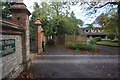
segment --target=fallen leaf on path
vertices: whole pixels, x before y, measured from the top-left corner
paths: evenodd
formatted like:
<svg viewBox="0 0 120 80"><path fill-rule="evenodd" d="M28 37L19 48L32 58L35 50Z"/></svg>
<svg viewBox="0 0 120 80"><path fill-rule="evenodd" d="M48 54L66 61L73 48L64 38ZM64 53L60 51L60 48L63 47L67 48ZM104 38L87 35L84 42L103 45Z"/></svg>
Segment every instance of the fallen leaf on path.
<svg viewBox="0 0 120 80"><path fill-rule="evenodd" d="M29 79L42 78L51 78L51 77L56 75L57 72L55 70L50 72L46 72L42 74L35 74L31 72L33 71L27 70L29 71L24 71L14 80L17 80L21 78L22 78L26 79L25 78Z"/></svg>

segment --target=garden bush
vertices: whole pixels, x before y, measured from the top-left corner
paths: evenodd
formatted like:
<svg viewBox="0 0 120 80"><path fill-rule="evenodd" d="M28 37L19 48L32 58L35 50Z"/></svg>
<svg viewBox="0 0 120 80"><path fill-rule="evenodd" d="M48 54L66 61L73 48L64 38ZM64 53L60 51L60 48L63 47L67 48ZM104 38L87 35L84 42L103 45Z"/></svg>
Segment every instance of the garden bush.
<svg viewBox="0 0 120 80"><path fill-rule="evenodd" d="M93 38L96 42L99 41L101 41L101 37L97 37Z"/></svg>
<svg viewBox="0 0 120 80"><path fill-rule="evenodd" d="M51 39L47 41L47 45L53 45L55 43L54 40Z"/></svg>
<svg viewBox="0 0 120 80"><path fill-rule="evenodd" d="M107 35L107 38L111 39L111 40L115 39L115 34L113 33L111 33Z"/></svg>
<svg viewBox="0 0 120 80"><path fill-rule="evenodd" d="M95 45L91 45L86 43L75 43L71 44L68 44L67 47L71 49L74 49L75 51L84 50L91 51L95 51L96 50L96 46Z"/></svg>
<svg viewBox="0 0 120 80"><path fill-rule="evenodd" d="M81 48L83 50L90 50L90 48L91 46L85 43L84 43Z"/></svg>
<svg viewBox="0 0 120 80"><path fill-rule="evenodd" d="M68 48L77 49L81 49L79 48L83 45L80 43L71 43L73 44L68 44L67 46Z"/></svg>
<svg viewBox="0 0 120 80"><path fill-rule="evenodd" d="M76 50L75 48L75 51L79 51L78 47Z"/></svg>
<svg viewBox="0 0 120 80"><path fill-rule="evenodd" d="M96 40L92 39L88 42L91 44L95 44L96 42Z"/></svg>
<svg viewBox="0 0 120 80"><path fill-rule="evenodd" d="M67 46L65 47L72 48L72 44L67 44L69 45L65 45Z"/></svg>
<svg viewBox="0 0 120 80"><path fill-rule="evenodd" d="M101 41L101 37L96 37L92 39L88 42L91 44L94 44L99 41Z"/></svg>
<svg viewBox="0 0 120 80"><path fill-rule="evenodd" d="M98 48L94 45L93 44L90 50L93 51L94 51Z"/></svg>

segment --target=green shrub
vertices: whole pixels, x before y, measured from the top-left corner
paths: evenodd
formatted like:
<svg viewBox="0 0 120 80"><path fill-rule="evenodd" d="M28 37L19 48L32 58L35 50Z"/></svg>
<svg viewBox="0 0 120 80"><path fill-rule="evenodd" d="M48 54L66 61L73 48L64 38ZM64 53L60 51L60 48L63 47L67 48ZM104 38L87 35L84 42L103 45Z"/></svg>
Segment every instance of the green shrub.
<svg viewBox="0 0 120 80"><path fill-rule="evenodd" d="M81 43L74 43L72 44L68 44L67 47L75 50L76 51L82 50L86 50L95 51L96 50L96 46L90 45L91 44Z"/></svg>
<svg viewBox="0 0 120 80"><path fill-rule="evenodd" d="M89 50L90 46L91 45L85 44L83 44L81 48L83 50Z"/></svg>
<svg viewBox="0 0 120 80"><path fill-rule="evenodd" d="M94 45L93 44L90 50L92 51L95 51L97 47Z"/></svg>
<svg viewBox="0 0 120 80"><path fill-rule="evenodd" d="M95 44L96 42L96 40L92 39L88 42L91 44Z"/></svg>
<svg viewBox="0 0 120 80"><path fill-rule="evenodd" d="M101 41L101 37L97 37L93 38L96 42L99 41Z"/></svg>
<svg viewBox="0 0 120 80"><path fill-rule="evenodd" d="M69 48L72 48L73 45L71 44L65 45Z"/></svg>
<svg viewBox="0 0 120 80"><path fill-rule="evenodd" d="M113 33L111 33L107 35L107 38L111 39L111 40L115 39L115 34Z"/></svg>
<svg viewBox="0 0 120 80"><path fill-rule="evenodd" d="M76 50L75 48L75 51L79 51L78 47Z"/></svg>
<svg viewBox="0 0 120 80"><path fill-rule="evenodd" d="M78 48L76 46L76 44L72 44L72 48L74 49Z"/></svg>
<svg viewBox="0 0 120 80"><path fill-rule="evenodd" d="M47 41L47 45L53 45L55 43L54 40L51 39Z"/></svg>
<svg viewBox="0 0 120 80"><path fill-rule="evenodd" d="M91 44L94 44L99 41L101 41L101 37L96 37L92 39L88 42Z"/></svg>
<svg viewBox="0 0 120 80"><path fill-rule="evenodd" d="M74 43L72 44L74 49L81 49L79 48L83 45L80 43Z"/></svg>

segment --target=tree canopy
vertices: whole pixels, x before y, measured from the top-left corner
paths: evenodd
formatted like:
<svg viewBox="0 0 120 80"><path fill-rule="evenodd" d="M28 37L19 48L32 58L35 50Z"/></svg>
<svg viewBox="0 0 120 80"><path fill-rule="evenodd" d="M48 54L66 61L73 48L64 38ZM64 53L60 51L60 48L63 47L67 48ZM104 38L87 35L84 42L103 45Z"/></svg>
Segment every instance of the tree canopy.
<svg viewBox="0 0 120 80"><path fill-rule="evenodd" d="M43 2L39 4L36 2L35 1L33 8L34 6L34 12L33 10L32 16L30 20L30 39L31 43L33 43L35 38L33 37L35 37L34 34L35 34L34 27L34 23L37 19L39 16L40 20L41 24L42 22L42 28L43 28L45 32L45 36L52 36L54 39L54 35L55 36L59 34L77 34L78 36L79 32L79 25L81 26L83 25L83 21L79 19L76 19L75 15L73 11L71 12L69 11L70 9L69 3L65 2L55 2L49 3Z"/></svg>
<svg viewBox="0 0 120 80"><path fill-rule="evenodd" d="M0 11L2 11L2 18L7 19L11 20L10 19L10 17L11 13L9 9L10 5L11 6L10 2L6 2L0 1L0 4L2 4L0 8Z"/></svg>
<svg viewBox="0 0 120 80"><path fill-rule="evenodd" d="M36 1L34 4L34 10L32 14L32 16L30 22L31 31L33 31L34 23L37 19L37 17L40 17L40 20L42 24L42 26L45 32L45 35L48 36L60 34L73 34L72 30L73 31L74 28L76 34L79 34L78 28L79 30L79 25L83 26L81 25L83 25L83 21L79 19L76 19L75 15L73 11L71 12L69 12L70 7L68 3L66 2L57 2L47 3L43 2L39 5Z"/></svg>
<svg viewBox="0 0 120 80"><path fill-rule="evenodd" d="M83 6L83 7L80 8L85 10L92 14L96 13L98 9L104 7L106 8L106 10L109 10L109 13L115 5L118 5L119 4L119 2L112 2L112 1L107 2L107 1L99 1L99 2L97 1L95 2L93 1L93 2L82 2L82 3L80 3L80 6ZM78 4L79 2L73 2L73 4L72 5L75 5ZM86 6L84 7L84 6ZM116 8L117 9L117 7ZM106 6L106 7L105 6Z"/></svg>
<svg viewBox="0 0 120 80"><path fill-rule="evenodd" d="M114 33L117 37L119 35L118 30L118 15L117 10L113 9L112 10L109 14L104 14L104 16L99 20L99 24L103 26L105 32Z"/></svg>

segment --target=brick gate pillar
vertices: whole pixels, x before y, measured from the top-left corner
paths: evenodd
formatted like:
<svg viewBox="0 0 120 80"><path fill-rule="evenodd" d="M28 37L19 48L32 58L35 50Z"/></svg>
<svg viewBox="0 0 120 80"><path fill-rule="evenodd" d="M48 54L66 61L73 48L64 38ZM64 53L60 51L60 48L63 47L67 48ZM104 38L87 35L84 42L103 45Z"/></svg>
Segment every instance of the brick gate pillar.
<svg viewBox="0 0 120 80"><path fill-rule="evenodd" d="M37 18L37 21L34 23L35 27L34 25L35 37L35 52L37 53L41 53L42 51L42 37L43 39L42 33L43 29L42 28L42 24L39 20L41 19Z"/></svg>
<svg viewBox="0 0 120 80"><path fill-rule="evenodd" d="M29 39L30 41L29 36L29 17L31 14L28 9L27 9L25 4L21 2L22 3L13 3L13 4L10 8L10 9L12 16L12 21L16 23L17 25L18 23L21 27L22 29L23 27L24 31L22 37L22 51L23 57L22 55L23 59L23 65L25 65L25 67L28 67L28 65L30 61L29 52L30 54L30 43Z"/></svg>

